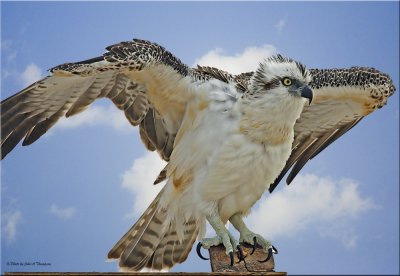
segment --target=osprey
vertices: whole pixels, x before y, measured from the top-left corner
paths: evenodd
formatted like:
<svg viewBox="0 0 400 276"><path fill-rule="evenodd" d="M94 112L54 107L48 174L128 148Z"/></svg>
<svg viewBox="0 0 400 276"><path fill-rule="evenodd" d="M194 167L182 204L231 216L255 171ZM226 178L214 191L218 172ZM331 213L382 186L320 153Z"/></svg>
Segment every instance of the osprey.
<svg viewBox="0 0 400 276"><path fill-rule="evenodd" d="M3 158L24 138L22 145L30 145L45 133L63 116L69 117L83 111L97 98L108 98L122 111L133 126L139 126L141 139L148 150L155 151L168 163L154 183L166 180L165 186L139 219L108 253L109 259L119 259L119 267L131 270L165 270L186 259L197 237L200 241L197 248L200 257L200 247L208 248L222 243L233 264L233 255L236 251L240 260L244 259L239 243L260 244L267 253L266 261L277 251L270 241L248 229L243 220L266 189L272 192L290 168L292 169L287 179L288 185L305 164L330 144L353 127L365 116L386 104L388 97L394 93L395 88L390 77L373 68L357 67L346 69L308 69L299 62L278 55L263 60L256 71L236 75L211 67L190 68L158 44L136 39L109 46L102 56L80 62L63 64L50 69L50 75L1 102L1 157ZM215 229L216 237L204 238L206 220ZM239 242L232 236L225 226L228 221L240 232Z"/></svg>

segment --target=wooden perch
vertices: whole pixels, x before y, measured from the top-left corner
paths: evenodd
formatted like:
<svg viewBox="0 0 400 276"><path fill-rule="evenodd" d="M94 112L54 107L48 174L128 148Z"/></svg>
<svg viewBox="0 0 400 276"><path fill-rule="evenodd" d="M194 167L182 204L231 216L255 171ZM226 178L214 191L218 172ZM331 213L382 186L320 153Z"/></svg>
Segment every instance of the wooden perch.
<svg viewBox="0 0 400 276"><path fill-rule="evenodd" d="M241 245L244 256L245 259L239 263L238 262L239 260L237 254L235 254L234 265L230 267L230 257L226 254L225 249L222 245L211 247L209 250L210 256L211 268L213 272L239 272L244 274L242 275L286 275L286 272L275 272L274 269L275 267L273 255L267 262L263 263L259 262L261 260L266 260L267 254L259 245L252 255L249 254L253 251L253 246L248 244Z"/></svg>

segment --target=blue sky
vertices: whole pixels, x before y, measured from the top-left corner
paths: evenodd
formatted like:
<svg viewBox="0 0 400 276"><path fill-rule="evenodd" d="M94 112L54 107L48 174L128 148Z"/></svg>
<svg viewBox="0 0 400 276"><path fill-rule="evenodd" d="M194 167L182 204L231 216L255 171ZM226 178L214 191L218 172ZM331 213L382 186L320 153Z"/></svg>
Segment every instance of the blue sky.
<svg viewBox="0 0 400 276"><path fill-rule="evenodd" d="M45 74L47 69L61 63L82 60L103 54L105 46L137 37L160 43L191 67L197 62L225 66L231 71L252 68L263 55L280 53L301 61L310 68L326 68L360 66L371 66L389 74L399 89L399 2L204 2L145 3L141 2L1 2L1 42L2 68L1 99L10 96ZM151 184L161 164L155 155L147 154L139 139L138 131L130 127L116 109L107 100L102 100L83 113L62 122L30 147L17 146L1 164L1 271L117 271L116 262L105 262L107 252L130 227L157 191ZM360 124L306 165L292 186L280 185L272 195L265 194L248 220L251 227L272 240L281 253L275 259L276 271L287 271L292 274L399 274L399 92L395 93L384 108L365 118ZM175 267L173 271L209 271L209 263L200 260L193 251L186 262ZM36 265L21 266L16 263L32 263ZM38 266L35 262L50 263L46 266Z"/></svg>

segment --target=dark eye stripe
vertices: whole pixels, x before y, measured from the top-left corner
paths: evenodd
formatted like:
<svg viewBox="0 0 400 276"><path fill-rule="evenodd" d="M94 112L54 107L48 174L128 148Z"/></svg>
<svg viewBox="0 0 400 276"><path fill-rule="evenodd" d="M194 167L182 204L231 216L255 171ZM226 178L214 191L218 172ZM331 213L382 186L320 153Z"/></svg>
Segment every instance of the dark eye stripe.
<svg viewBox="0 0 400 276"><path fill-rule="evenodd" d="M264 83L264 89L266 90L270 90L275 88L279 86L280 82L280 80L276 78L272 79L271 81L267 82Z"/></svg>

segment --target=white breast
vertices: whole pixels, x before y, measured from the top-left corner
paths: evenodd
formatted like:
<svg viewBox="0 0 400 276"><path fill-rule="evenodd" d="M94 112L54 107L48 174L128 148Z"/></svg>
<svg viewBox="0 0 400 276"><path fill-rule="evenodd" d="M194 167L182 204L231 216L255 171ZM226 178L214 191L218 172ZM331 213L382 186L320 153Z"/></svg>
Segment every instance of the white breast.
<svg viewBox="0 0 400 276"><path fill-rule="evenodd" d="M274 180L283 168L287 159L290 155L291 143L282 144L278 146L265 146L251 141L242 134L236 134L228 138L223 144L219 154L208 167L209 171L205 180L201 186L200 193L202 196L202 201L216 201L218 205L218 210L223 221L228 220L233 214L238 213L246 214L255 203Z"/></svg>

